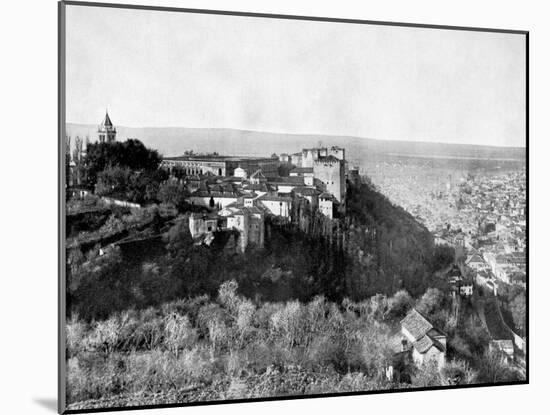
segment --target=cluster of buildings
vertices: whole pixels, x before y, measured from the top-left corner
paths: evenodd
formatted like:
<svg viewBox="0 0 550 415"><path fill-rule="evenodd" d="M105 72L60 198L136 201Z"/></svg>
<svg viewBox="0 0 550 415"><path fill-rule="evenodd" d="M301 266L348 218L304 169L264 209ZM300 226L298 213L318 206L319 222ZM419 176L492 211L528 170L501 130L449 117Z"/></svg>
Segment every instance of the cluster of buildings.
<svg viewBox="0 0 550 415"><path fill-rule="evenodd" d="M403 207L414 216L432 232L436 244L452 246L457 252L457 259L467 259L466 263L473 261L482 261L482 266L476 266L474 280L493 290L500 282L525 286L526 282L526 172L524 168L510 166L486 171L479 169L473 174L462 173L460 164L445 166L423 160L389 159L368 167L367 174L387 197L395 203ZM466 290L465 283L469 288L470 282L457 280L452 284L457 290Z"/></svg>
<svg viewBox="0 0 550 415"><path fill-rule="evenodd" d="M269 176L273 176L277 175L278 169L278 159L270 158L265 158L221 156L216 154L208 154L206 155L189 155L174 157L165 157L162 162L162 167L168 170L175 176L180 177L200 175L231 176L235 175L235 170L243 170L251 174L259 170Z"/></svg>
<svg viewBox="0 0 550 415"><path fill-rule="evenodd" d="M463 182L449 195L449 203L457 214L444 224L440 222L435 232L438 236L448 239L457 237L460 232L467 248L487 248L494 245L498 245L496 251L510 253L524 250L526 243L526 180L525 171L519 171L495 176L483 176ZM446 229L450 224L452 229Z"/></svg>
<svg viewBox="0 0 550 415"><path fill-rule="evenodd" d="M225 156L217 154L199 154L187 153L183 156L163 158L160 167L170 172L170 180L183 184L188 194L186 200L189 204L203 208L204 213L191 215L189 226L193 237L211 240L214 231L233 230L239 233L239 248L244 251L250 243L263 247L266 215L276 217L283 221L290 221L294 206L298 205L312 213L319 213L330 219L345 214L346 196L346 179L359 181L358 169L348 169L346 161L344 148L333 146L304 149L292 155L285 154L262 157ZM79 170L78 164L85 157L86 151L83 140L77 140L76 151L71 156L70 141L67 141L67 153L70 159L68 177L68 183L72 190L80 184L80 180L73 180ZM97 130L98 140L101 144L116 142L117 131L107 112Z"/></svg>
<svg viewBox="0 0 550 415"><path fill-rule="evenodd" d="M468 298L473 295L474 287L474 279L469 273L465 272L457 265L453 264L450 269L447 273L447 279L449 283L452 295L459 295L464 298Z"/></svg>
<svg viewBox="0 0 550 415"><path fill-rule="evenodd" d="M436 243L449 244L463 251L466 258L466 264L476 272L476 281L495 291L499 281L508 284L526 286L526 179L524 171L502 175L481 177L467 182L460 186L454 196L460 206L462 222L453 221L452 227L442 227L435 232Z"/></svg>
<svg viewBox="0 0 550 415"><path fill-rule="evenodd" d="M189 194L186 200L191 205L203 207L209 213L193 214L190 219L190 228L193 238L211 240L211 234L215 231L233 230L239 232L238 245L243 252L250 243L260 247L264 244L264 223L266 216L276 217L283 221L291 221L294 206L299 204L312 213L319 213L330 219L345 214L346 194L346 179L359 181L358 169L347 169L345 157L345 149L334 146L304 149L300 152L292 155L282 154L276 157L264 158L211 155L187 155L179 157L166 157L161 164L161 168L167 169L171 175L171 180L176 180L185 186Z"/></svg>
<svg viewBox="0 0 550 415"><path fill-rule="evenodd" d="M517 252L496 254L492 251L478 252L473 251L466 259L465 264L474 271L475 279L477 284L488 289L497 295L499 283L503 283L520 286L525 289L527 280L526 267L526 257L524 252Z"/></svg>

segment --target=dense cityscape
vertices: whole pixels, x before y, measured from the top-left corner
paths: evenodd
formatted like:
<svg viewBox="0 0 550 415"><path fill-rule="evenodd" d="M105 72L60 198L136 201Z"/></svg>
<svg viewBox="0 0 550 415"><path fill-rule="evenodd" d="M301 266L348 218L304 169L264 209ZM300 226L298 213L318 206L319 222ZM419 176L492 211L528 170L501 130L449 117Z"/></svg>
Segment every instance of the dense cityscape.
<svg viewBox="0 0 550 415"><path fill-rule="evenodd" d="M508 284L516 284L525 288L526 280L526 176L525 167L513 169L504 162L506 172L498 168L486 169L480 168L473 173L466 171L458 166L453 169L453 159L449 163L450 167L439 169L427 168L417 160L407 164L406 160L395 163L385 163L372 172L367 169L369 175L382 192L396 204L402 206L419 220L433 233L436 243L460 247L462 255L468 255L467 264L475 254L478 261L482 258L486 266L475 265L476 270L481 268L491 271L492 280L497 279ZM376 175L376 171L384 172ZM494 286L494 281L488 285Z"/></svg>

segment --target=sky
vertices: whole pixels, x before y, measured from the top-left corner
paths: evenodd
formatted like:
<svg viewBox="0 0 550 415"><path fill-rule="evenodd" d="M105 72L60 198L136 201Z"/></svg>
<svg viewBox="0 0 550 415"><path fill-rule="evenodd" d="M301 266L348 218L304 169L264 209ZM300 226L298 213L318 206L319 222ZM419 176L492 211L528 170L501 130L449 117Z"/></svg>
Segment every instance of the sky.
<svg viewBox="0 0 550 415"><path fill-rule="evenodd" d="M525 39L524 35L343 23L123 9L70 5L66 9L66 121L75 123L100 124L107 108L114 124L130 127L171 127L226 128L288 133L344 135L395 140L525 147L526 136L525 113Z"/></svg>

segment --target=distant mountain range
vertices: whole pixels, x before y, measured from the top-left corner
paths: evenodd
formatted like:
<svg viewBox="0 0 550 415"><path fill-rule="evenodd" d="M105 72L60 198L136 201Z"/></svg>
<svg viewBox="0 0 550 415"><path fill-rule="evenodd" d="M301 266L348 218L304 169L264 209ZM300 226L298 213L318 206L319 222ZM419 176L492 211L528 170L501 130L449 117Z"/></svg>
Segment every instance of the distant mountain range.
<svg viewBox="0 0 550 415"><path fill-rule="evenodd" d="M148 147L158 150L163 156L178 156L191 149L196 153L205 152L216 152L222 155L269 156L273 153L293 153L305 148L318 146L321 142L323 146L340 146L346 148L346 159L357 163L371 160L384 155L395 155L417 157L458 158L513 160L526 160L526 149L518 147L498 147L492 146L385 140L347 136L340 136L305 134L288 134L219 128L195 128L175 127L155 128L151 127L139 128L117 126L117 140L125 140L129 138L137 138ZM83 138L89 136L91 141L97 141L97 125L67 123L67 134L73 138L79 136Z"/></svg>

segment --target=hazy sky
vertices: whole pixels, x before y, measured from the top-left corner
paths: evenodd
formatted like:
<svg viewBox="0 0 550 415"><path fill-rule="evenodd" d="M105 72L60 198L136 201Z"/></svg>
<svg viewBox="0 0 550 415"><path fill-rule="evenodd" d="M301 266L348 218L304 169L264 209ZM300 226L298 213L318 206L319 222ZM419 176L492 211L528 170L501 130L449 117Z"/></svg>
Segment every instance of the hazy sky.
<svg viewBox="0 0 550 415"><path fill-rule="evenodd" d="M386 139L525 146L525 38L521 35L289 20L91 7L67 6L67 122L99 124L107 107L115 125L138 127L223 127L277 132L349 135Z"/></svg>

